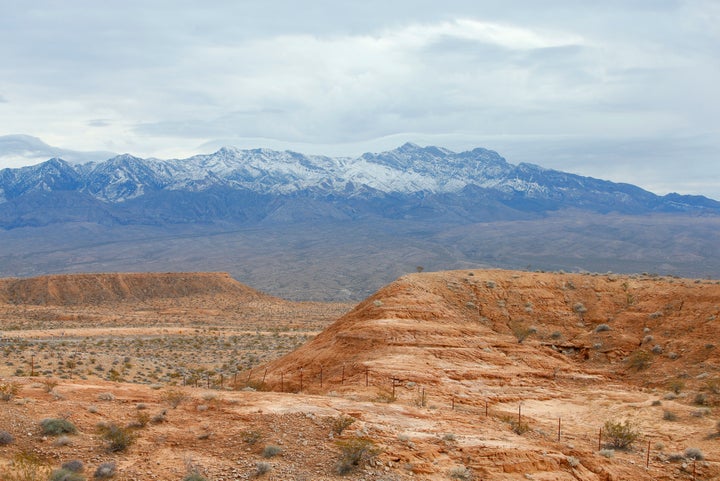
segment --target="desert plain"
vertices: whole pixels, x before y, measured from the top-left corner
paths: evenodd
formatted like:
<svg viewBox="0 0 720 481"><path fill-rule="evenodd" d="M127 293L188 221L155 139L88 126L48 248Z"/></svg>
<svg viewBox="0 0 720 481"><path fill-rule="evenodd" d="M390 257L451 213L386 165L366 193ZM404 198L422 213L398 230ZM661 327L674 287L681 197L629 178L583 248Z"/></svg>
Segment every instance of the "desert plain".
<svg viewBox="0 0 720 481"><path fill-rule="evenodd" d="M709 279L687 279L643 273L634 275L488 270L462 270L406 274L359 303L290 302L258 292L222 273L84 274L0 280L0 480L110 478L120 480L439 480L720 480L720 371L719 339L720 283ZM49 433L42 420L69 421L74 432ZM111 426L121 437L107 436Z"/></svg>

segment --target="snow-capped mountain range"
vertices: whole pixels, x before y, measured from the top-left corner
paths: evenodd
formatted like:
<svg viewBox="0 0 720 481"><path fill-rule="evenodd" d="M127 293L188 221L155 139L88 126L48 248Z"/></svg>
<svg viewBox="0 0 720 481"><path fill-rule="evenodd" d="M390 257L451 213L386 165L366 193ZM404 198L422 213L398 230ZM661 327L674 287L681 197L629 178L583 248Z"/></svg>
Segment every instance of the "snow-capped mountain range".
<svg viewBox="0 0 720 481"><path fill-rule="evenodd" d="M408 143L392 151L366 154L356 158L335 158L261 149L243 150L227 147L211 154L171 160L142 159L125 153L101 162L72 164L56 157L36 166L0 170L0 226L8 227L56 221L50 215L32 220L32 209L49 202L49 210L72 209L73 202L91 217L101 212L119 222L144 223L143 215L153 211L151 222L185 222L230 217L237 220L262 219L277 211L279 202L287 207L289 199L305 199L303 205L294 205L291 217L296 220L301 209L315 209L315 215L324 215L318 203L331 204L334 212L326 215L361 216L371 210L380 215L397 217L447 213L476 220L494 210L493 219L508 216L512 218L566 208L575 208L598 212L646 213L651 212L677 212L720 213L720 203L700 196L656 195L632 185L615 183L542 168L531 164L512 165L496 152L480 148L458 153L439 147L422 147ZM178 217L177 209L188 209Z"/></svg>

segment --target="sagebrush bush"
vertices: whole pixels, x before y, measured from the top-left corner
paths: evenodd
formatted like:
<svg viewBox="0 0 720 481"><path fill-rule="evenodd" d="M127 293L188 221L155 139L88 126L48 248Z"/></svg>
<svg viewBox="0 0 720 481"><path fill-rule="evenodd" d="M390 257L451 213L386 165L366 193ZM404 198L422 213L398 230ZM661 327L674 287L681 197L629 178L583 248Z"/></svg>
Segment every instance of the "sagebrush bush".
<svg viewBox="0 0 720 481"><path fill-rule="evenodd" d="M49 481L85 481L85 477L79 473L64 469L60 468L53 471L50 476Z"/></svg>
<svg viewBox="0 0 720 481"><path fill-rule="evenodd" d="M282 450L279 446L273 445L268 445L263 449L262 453L261 453L264 458L271 458L278 455L282 452Z"/></svg>
<svg viewBox="0 0 720 481"><path fill-rule="evenodd" d="M595 331L597 333L602 332L606 332L611 330L611 327L607 324L598 324L600 325L596 326Z"/></svg>
<svg viewBox="0 0 720 481"><path fill-rule="evenodd" d="M628 358L627 362L629 367L638 371L648 368L651 362L652 358L651 354L644 350L637 350L632 353Z"/></svg>
<svg viewBox="0 0 720 481"><path fill-rule="evenodd" d="M20 385L16 382L12 381L2 381L0 384L0 400L6 401L10 400L18 394L20 389Z"/></svg>
<svg viewBox="0 0 720 481"><path fill-rule="evenodd" d="M606 421L603 433L608 445L613 448L622 450L629 449L639 437L641 435L634 426L626 419L624 423L611 421Z"/></svg>
<svg viewBox="0 0 720 481"><path fill-rule="evenodd" d="M678 420L678 416L674 413L666 410L663 414L663 419L669 421L676 421Z"/></svg>
<svg viewBox="0 0 720 481"><path fill-rule="evenodd" d="M256 463L255 475L257 476L261 476L265 474L270 471L272 467L269 463L260 461Z"/></svg>
<svg viewBox="0 0 720 481"><path fill-rule="evenodd" d="M343 431L350 426L356 421L353 417L341 414L334 418L333 417L332 426L332 432L338 435L342 434Z"/></svg>
<svg viewBox="0 0 720 481"><path fill-rule="evenodd" d="M69 471L76 472L82 472L84 467L84 466L81 460L71 460L66 462L61 465L61 468Z"/></svg>
<svg viewBox="0 0 720 481"><path fill-rule="evenodd" d="M462 465L451 468L448 474L450 478L454 479L463 480L463 481L472 479L472 473L465 465Z"/></svg>
<svg viewBox="0 0 720 481"><path fill-rule="evenodd" d="M118 452L123 451L129 447L135 440L135 435L131 429L118 426L114 424L99 424L98 428L101 437L106 444L106 447L109 452Z"/></svg>
<svg viewBox="0 0 720 481"><path fill-rule="evenodd" d="M102 462L96 469L94 473L94 478L101 479L110 478L114 476L116 472L116 466L115 462Z"/></svg>
<svg viewBox="0 0 720 481"><path fill-rule="evenodd" d="M166 402L174 409L178 407L181 403L188 399L188 395L181 390L176 388L177 389L170 389L166 391L161 394L161 399Z"/></svg>
<svg viewBox="0 0 720 481"><path fill-rule="evenodd" d="M341 457L336 467L337 474L346 474L350 472L373 458L380 452L372 441L366 438L357 437L345 440L335 442L340 449L341 453Z"/></svg>
<svg viewBox="0 0 720 481"><path fill-rule="evenodd" d="M49 435L72 434L76 434L77 429L73 423L66 419L58 418L46 418L41 421L40 424L43 434Z"/></svg>
<svg viewBox="0 0 720 481"><path fill-rule="evenodd" d="M14 440L13 436L8 432L3 430L0 430L0 446L2 445L6 445L11 444Z"/></svg>
<svg viewBox="0 0 720 481"><path fill-rule="evenodd" d="M687 448L684 453L684 456L689 459L698 460L696 461L704 460L705 458L703 453L702 452L699 448Z"/></svg>

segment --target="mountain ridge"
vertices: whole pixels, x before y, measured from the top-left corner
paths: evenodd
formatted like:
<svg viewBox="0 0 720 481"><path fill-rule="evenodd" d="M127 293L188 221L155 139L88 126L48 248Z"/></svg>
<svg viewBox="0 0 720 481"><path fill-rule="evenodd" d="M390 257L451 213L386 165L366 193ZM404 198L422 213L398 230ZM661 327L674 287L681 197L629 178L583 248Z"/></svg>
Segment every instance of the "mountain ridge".
<svg viewBox="0 0 720 481"><path fill-rule="evenodd" d="M0 170L0 227L7 228L65 221L66 215L51 206L42 220L16 215L45 195L49 204L54 196L76 196L80 205L97 203L89 212L109 212L116 223L174 223L228 220L245 222L254 219L272 219L279 205L286 211L302 210L303 199L314 199L316 213L352 218L374 216L397 218L452 215L472 221L487 220L487 216L474 214L480 205L498 212L502 218L512 219L532 217L569 207L600 213L616 212L633 215L660 212L703 214L720 214L720 202L705 197L674 194L660 196L630 184L612 182L555 170L528 163L512 165L495 151L482 148L457 153L444 148L406 143L394 150L378 153L366 153L356 158L323 156L265 149L242 150L226 146L214 153L170 160L144 159L125 153L101 162L72 164L56 157L36 166ZM194 217L173 203L215 207L200 209ZM243 197L242 214L222 199ZM99 222L98 218L90 216L85 220Z"/></svg>

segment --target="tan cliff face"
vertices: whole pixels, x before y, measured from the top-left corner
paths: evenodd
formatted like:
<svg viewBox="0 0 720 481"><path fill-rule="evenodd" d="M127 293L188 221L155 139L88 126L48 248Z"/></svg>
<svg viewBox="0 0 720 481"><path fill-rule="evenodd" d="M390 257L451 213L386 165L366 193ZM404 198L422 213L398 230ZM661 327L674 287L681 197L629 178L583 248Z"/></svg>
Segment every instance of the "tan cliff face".
<svg viewBox="0 0 720 481"><path fill-rule="evenodd" d="M11 401L0 401L0 428L15 436L14 443L0 447L0 473L10 472L10 462L22 451L32 450L55 467L70 459L82 459L90 470L108 458L118 463L118 479L182 479L189 459L212 480L258 479L505 480L669 480L720 478L717 424L720 386L717 318L720 314L720 286L717 282L641 275L633 276L468 270L405 275L341 316L343 306L292 303L262 295L220 274L118 274L106 278L42 279L20 288L14 279L0 280L0 318L18 324L3 334L18 341L5 344L3 354L16 364L4 367L4 380L19 383L19 392ZM151 383L51 377L59 383L48 394L40 377L12 377L10 370L28 361L28 348L41 359L37 344L29 348L23 343L39 335L60 349L54 333L71 325L79 332L62 338L67 343L86 341L87 349L113 350L108 339L125 339L136 370L153 358L136 352L137 340L173 339L173 350L190 344L193 350L187 366L217 355L223 363L243 354L241 349L218 350L245 329L258 336L264 321L277 331L248 339L272 351L272 341L327 327L310 341L286 355L219 381L185 387L177 377ZM96 428L99 421L130 425L145 411L153 415L165 410L165 421L136 428L136 442L124 452L106 452ZM371 440L379 454L342 477L335 471L343 448L336 442L359 438ZM630 421L639 436L632 449L598 452L608 441L600 431L606 422ZM66 447L39 433L38 420L66 414L80 429ZM355 420L342 434L334 432L335 421L343 415ZM174 410L167 401L174 389L184 392L185 398ZM699 449L706 459L696 461L679 455L689 448ZM280 446L280 455L263 458L264 446ZM93 302L91 316L83 317L82 306ZM22 324L23 313L43 313ZM260 475L257 466L269 462L269 472ZM257 444L246 442L250 434L259 436ZM211 344L198 343L201 338L218 340Z"/></svg>

